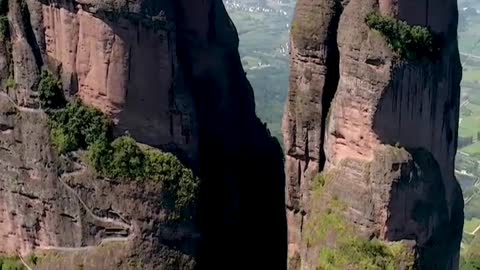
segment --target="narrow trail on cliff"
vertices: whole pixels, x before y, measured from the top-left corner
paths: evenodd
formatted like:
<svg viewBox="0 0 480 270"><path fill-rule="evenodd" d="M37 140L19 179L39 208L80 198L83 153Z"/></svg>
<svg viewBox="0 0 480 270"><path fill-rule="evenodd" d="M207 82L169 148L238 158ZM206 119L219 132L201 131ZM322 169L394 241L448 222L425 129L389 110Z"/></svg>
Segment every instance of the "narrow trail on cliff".
<svg viewBox="0 0 480 270"><path fill-rule="evenodd" d="M86 167L82 166L83 167L79 170L69 173L64 174L59 177L59 180L65 188L75 196L89 215L95 220L100 222L109 223L119 226L125 229L129 229L130 230L132 226L128 223L122 218L121 217L122 221L119 221L115 219L103 217L101 217L93 213L93 212L87 205L80 196L71 186L66 183L63 179L64 178L69 176L80 175L84 173L86 169Z"/></svg>
<svg viewBox="0 0 480 270"><path fill-rule="evenodd" d="M25 267L27 270L33 270L25 261L21 255L19 253L18 256L21 262Z"/></svg>
<svg viewBox="0 0 480 270"><path fill-rule="evenodd" d="M41 109L30 108L26 107L17 105L17 103L9 96L5 93L4 92L0 92L0 96L5 98L14 105L16 109L23 112L36 113L40 113L45 112Z"/></svg>
<svg viewBox="0 0 480 270"><path fill-rule="evenodd" d="M63 174L59 178L60 182L72 193L73 193L85 209L89 215L93 217L96 220L101 222L112 223L121 227L130 229L131 225L127 223L125 219L121 217L121 219L124 221L120 222L114 219L101 217L97 215L96 216L80 197L77 192L66 183L62 178L73 176L77 176L82 174L85 172L86 168L84 165L78 164L80 167L80 169L72 172ZM18 106L5 92L0 92L0 96L6 99L14 105L16 109L27 112L38 113L45 112L40 109L36 109L20 106Z"/></svg>
<svg viewBox="0 0 480 270"><path fill-rule="evenodd" d="M60 182L69 192L73 194L80 203L85 210L94 220L105 223L109 223L123 228L128 229L129 233L133 229L131 224L127 223L123 217L119 216L123 221L119 221L115 219L109 218L101 217L97 215L91 210L80 196L71 186L66 183L63 179L67 177L82 175L86 171L86 167L80 164L81 168L80 169L72 172L63 174L58 178ZM78 247L70 247L48 246L41 246L35 248L41 250L61 251L66 252L87 251L91 249L94 249L108 243L117 242L123 242L130 241L134 237L133 233L128 236L122 237L118 236L102 238L99 244L95 245L90 245Z"/></svg>
<svg viewBox="0 0 480 270"><path fill-rule="evenodd" d="M119 214L115 213L120 217L121 221L111 218L102 217L95 214L87 205L77 192L69 185L64 180L66 177L75 177L83 174L87 171L84 165L77 163L79 165L79 169L71 172L62 174L57 178L60 182L70 193L74 195L89 216L94 220L103 223L111 224L118 227L125 229L132 233L132 225L128 223L126 219ZM99 244L79 247L70 247L48 246L37 246L36 250L49 250L70 252L90 250L111 242L123 242L130 241L134 237L134 233L127 236L117 236L105 237L101 239ZM30 113L44 113L42 109L37 109L20 106L9 96L5 92L0 92L0 98L4 98L10 102L18 111ZM18 255L22 263L27 270L33 270L23 259L20 255Z"/></svg>
<svg viewBox="0 0 480 270"><path fill-rule="evenodd" d="M41 250L52 251L69 252L73 252L86 251L100 247L103 245L110 243L117 242L125 242L130 240L130 238L128 237L111 237L113 238L108 238L102 239L102 241L97 245L91 245L79 247L66 247L50 246L46 246L38 247L35 249Z"/></svg>

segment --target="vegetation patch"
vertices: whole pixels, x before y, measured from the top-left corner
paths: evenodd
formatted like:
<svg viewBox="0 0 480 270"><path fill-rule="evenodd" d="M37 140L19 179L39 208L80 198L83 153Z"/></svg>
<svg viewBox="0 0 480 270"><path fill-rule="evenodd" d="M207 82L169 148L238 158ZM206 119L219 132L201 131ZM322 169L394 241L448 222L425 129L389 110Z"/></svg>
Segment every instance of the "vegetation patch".
<svg viewBox="0 0 480 270"><path fill-rule="evenodd" d="M7 80L6 85L6 89L8 90L12 90L16 89L17 85L16 81L14 80L12 76L10 76Z"/></svg>
<svg viewBox="0 0 480 270"><path fill-rule="evenodd" d="M478 218L473 218L471 219L465 220L464 227L464 231L468 233L474 233L472 232L480 226L480 219Z"/></svg>
<svg viewBox="0 0 480 270"><path fill-rule="evenodd" d="M436 35L428 28L420 26L413 26L389 16L383 16L375 12L368 14L365 20L366 24L372 29L381 33L391 48L403 58L410 60L417 60L426 57L433 61L438 55L441 48L441 43L439 37Z"/></svg>
<svg viewBox="0 0 480 270"><path fill-rule="evenodd" d="M162 183L167 195L167 203L175 209L171 217L176 219L180 217L183 211L189 208L194 202L198 191L199 179L173 155L169 153L165 153L153 148L141 148L132 137L125 136L115 139L111 144L104 140L95 142L89 149L88 154L88 159L90 163L100 175L111 178L130 179L135 179L141 181L146 179Z"/></svg>
<svg viewBox="0 0 480 270"><path fill-rule="evenodd" d="M475 270L480 269L480 239L476 236L468 235L469 237L473 237L473 239L471 239L469 244L465 244L464 248L461 250L460 265L460 269L465 270Z"/></svg>
<svg viewBox="0 0 480 270"><path fill-rule="evenodd" d="M15 256L16 257L8 257L0 256L0 269L3 270L25 270L25 268L21 261L19 257Z"/></svg>
<svg viewBox="0 0 480 270"><path fill-rule="evenodd" d="M27 263L31 265L36 265L38 264L40 259L37 255L33 254L32 254L27 257Z"/></svg>
<svg viewBox="0 0 480 270"><path fill-rule="evenodd" d="M461 149L461 151L462 151L472 156L476 156L480 155L480 141L477 141L477 142Z"/></svg>
<svg viewBox="0 0 480 270"><path fill-rule="evenodd" d="M351 269L374 270L382 269L385 270L408 269L413 269L414 261L413 253L408 250L402 243L393 243L389 244L378 240L368 240L357 237L348 238L343 235L341 241L337 248L326 247L321 250L320 255L320 269L324 269L328 270L332 269Z"/></svg>
<svg viewBox="0 0 480 270"><path fill-rule="evenodd" d="M345 205L335 196L327 197L326 186L331 178L331 175L325 174L321 174L315 178L314 187L314 194L315 200L321 200L328 205L322 209L317 209L313 211L306 225L306 238L307 246L322 246L319 254L318 269L332 270L349 269L375 270L379 269L392 270L398 269L400 265L404 269L413 269L415 258L413 252L406 246L402 243L387 243L376 239L370 240L357 236L354 230L350 224L344 220L343 213L345 210Z"/></svg>
<svg viewBox="0 0 480 270"><path fill-rule="evenodd" d="M47 109L57 109L65 106L66 101L63 95L62 87L61 83L51 72L44 70L41 75L39 84L38 89L40 101L42 108Z"/></svg>
<svg viewBox="0 0 480 270"><path fill-rule="evenodd" d="M167 196L166 203L174 209L171 218L180 218L184 211L192 205L196 197L199 183L198 178L194 176L193 172L182 164L174 155L162 152L154 148L140 147L134 139L128 136L120 137L114 140L111 134L112 123L108 117L98 110L84 105L79 101L75 101L68 104L65 108L49 111L49 120L52 141L57 151L61 154L82 149L87 150L87 158L88 162L100 176L118 179L131 179L139 181L149 180L158 182L162 184Z"/></svg>
<svg viewBox="0 0 480 270"><path fill-rule="evenodd" d="M51 136L54 145L59 153L62 154L80 149L85 149L98 141L108 141L110 138L110 133L111 121L99 110L85 106L79 101L75 101L70 103L63 109L51 112L50 117Z"/></svg>
<svg viewBox="0 0 480 270"><path fill-rule="evenodd" d="M0 15L0 41L4 41L6 39L10 37L10 33L8 17L5 15Z"/></svg>

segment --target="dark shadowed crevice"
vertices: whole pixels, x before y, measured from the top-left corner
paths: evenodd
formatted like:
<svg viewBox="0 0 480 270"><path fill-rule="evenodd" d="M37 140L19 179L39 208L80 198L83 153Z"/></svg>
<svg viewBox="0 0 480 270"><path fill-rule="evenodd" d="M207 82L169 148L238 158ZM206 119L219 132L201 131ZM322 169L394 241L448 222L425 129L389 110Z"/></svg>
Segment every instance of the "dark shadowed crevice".
<svg viewBox="0 0 480 270"><path fill-rule="evenodd" d="M287 259L287 234L285 206L285 185L283 152L281 146L255 114L253 90L245 75L235 42L230 43L221 38L231 35L234 29L228 26L229 18L218 5L222 5L221 1L210 1L209 6L209 25L207 37L193 31L195 22L184 15L184 10L193 7L186 1L177 1L176 15L178 34L177 49L179 64L194 98L199 130L199 174L202 181L200 190L197 221L201 236L197 269L224 269L226 261L229 269L252 269L252 267L279 270L286 269ZM200 44L192 41L206 39L206 43Z"/></svg>
<svg viewBox="0 0 480 270"><path fill-rule="evenodd" d="M340 77L339 69L340 65L340 57L337 39L337 33L341 15L343 11L343 5L337 1L335 3L335 11L328 27L328 39L326 42L327 49L326 62L326 75L322 98L322 108L321 131L320 146L319 169L321 171L323 170L326 160L326 155L324 149L325 138L329 112L335 93L337 89Z"/></svg>
<svg viewBox="0 0 480 270"><path fill-rule="evenodd" d="M19 0L22 17L23 23L27 41L31 48L34 56L37 67L39 67L43 66L43 61L40 48L35 36L31 23L30 16L30 12L28 8L27 4L25 0Z"/></svg>

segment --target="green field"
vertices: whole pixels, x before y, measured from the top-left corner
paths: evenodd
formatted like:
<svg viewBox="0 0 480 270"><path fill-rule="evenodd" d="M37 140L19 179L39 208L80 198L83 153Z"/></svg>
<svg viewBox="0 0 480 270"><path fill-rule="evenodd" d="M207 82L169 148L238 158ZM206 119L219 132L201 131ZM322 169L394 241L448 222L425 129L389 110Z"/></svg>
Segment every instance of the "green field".
<svg viewBox="0 0 480 270"><path fill-rule="evenodd" d="M463 79L464 81L479 82L480 80L480 70L476 69L466 69L468 70L464 70L463 75Z"/></svg>
<svg viewBox="0 0 480 270"><path fill-rule="evenodd" d="M464 229L464 231L468 233L472 233L479 225L480 227L480 219L478 218L473 218L469 220L465 220Z"/></svg>
<svg viewBox="0 0 480 270"><path fill-rule="evenodd" d="M480 115L473 113L472 116L466 117L462 117L462 118L459 129L459 135L463 137L475 136L478 134L476 133L480 131Z"/></svg>
<svg viewBox="0 0 480 270"><path fill-rule="evenodd" d="M475 142L478 133L480 130L480 69L467 66L464 69L462 85L462 98L461 102L463 106L461 108L461 115L459 129L459 136L464 137L473 137ZM462 149L461 150L469 154L480 153L480 144L476 144ZM464 86L468 83L468 87Z"/></svg>
<svg viewBox="0 0 480 270"><path fill-rule="evenodd" d="M242 60L242 64L245 70L247 70L255 66L257 66L258 63L261 62L261 59L254 57L248 56L244 56L246 57L242 57L241 62Z"/></svg>
<svg viewBox="0 0 480 270"><path fill-rule="evenodd" d="M460 28L459 39L459 45L460 51L478 55L480 54L480 16L470 16L467 21L466 27L464 29Z"/></svg>
<svg viewBox="0 0 480 270"><path fill-rule="evenodd" d="M240 45L240 52L242 59L242 64L252 85L255 92L256 107L256 111L261 120L266 122L272 134L282 141L281 128L281 121L283 114L284 105L288 91L289 64L288 63L288 51L286 47L288 40L289 31L287 26L290 22L290 18L284 15L274 12L269 13L255 12L236 9L228 11L239 33ZM293 12L293 3L290 7L285 5L281 6L272 2L272 6ZM261 67L257 66L261 62Z"/></svg>
<svg viewBox="0 0 480 270"><path fill-rule="evenodd" d="M465 220L468 220L474 218L480 218L480 196L478 193L473 199L468 202L465 206L464 213L465 211Z"/></svg>
<svg viewBox="0 0 480 270"><path fill-rule="evenodd" d="M480 155L480 142L477 142L473 144L468 146L461 149L461 151L473 156L474 155Z"/></svg>

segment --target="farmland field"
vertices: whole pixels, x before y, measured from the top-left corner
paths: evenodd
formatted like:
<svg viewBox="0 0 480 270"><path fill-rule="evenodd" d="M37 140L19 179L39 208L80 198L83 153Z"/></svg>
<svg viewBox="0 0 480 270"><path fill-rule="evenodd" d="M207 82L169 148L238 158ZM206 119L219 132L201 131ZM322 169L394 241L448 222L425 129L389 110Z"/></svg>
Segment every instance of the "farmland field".
<svg viewBox="0 0 480 270"><path fill-rule="evenodd" d="M476 155L480 155L480 142L477 142L473 144L463 148L460 150L472 156Z"/></svg>
<svg viewBox="0 0 480 270"><path fill-rule="evenodd" d="M289 45L288 41L289 31L295 0L223 0L239 34L242 63L255 92L257 114L268 126L272 133L281 140L281 122L284 106L288 91L289 61L288 57ZM480 193L475 185L480 175L479 165L480 159L480 14L480 0L459 0L459 33L458 37L463 69L459 131L459 142L462 141L456 161L457 178L463 190L465 199L471 198L465 206L465 232L462 246L463 250L468 249L475 236L469 234L480 224Z"/></svg>
<svg viewBox="0 0 480 270"><path fill-rule="evenodd" d="M229 14L234 22L240 37L240 52L242 59L242 63L255 92L256 106L257 113L261 120L266 122L272 134L281 140L281 121L288 88L289 67L288 62L288 43L289 29L295 1L285 1L281 4L277 1L265 1L245 0L243 1L225 1Z"/></svg>
<svg viewBox="0 0 480 270"><path fill-rule="evenodd" d="M468 233L472 233L479 225L480 227L480 219L478 218L473 218L469 220L465 220L464 229L464 231Z"/></svg>

